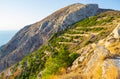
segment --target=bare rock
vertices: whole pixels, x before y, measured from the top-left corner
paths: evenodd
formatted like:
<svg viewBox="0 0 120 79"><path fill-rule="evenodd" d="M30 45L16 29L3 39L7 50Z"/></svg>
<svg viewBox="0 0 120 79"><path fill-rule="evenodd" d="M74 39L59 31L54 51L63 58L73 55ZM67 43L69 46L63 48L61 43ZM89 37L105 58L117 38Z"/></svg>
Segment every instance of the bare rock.
<svg viewBox="0 0 120 79"><path fill-rule="evenodd" d="M120 38L120 24L118 24L118 25L113 31L114 37L116 38Z"/></svg>
<svg viewBox="0 0 120 79"><path fill-rule="evenodd" d="M91 74L91 76L95 74L93 73L96 73L101 66L102 62L108 57L110 56L110 54L109 49L108 51L105 47L101 46L97 46L97 47L94 51L94 53L90 59L87 64L87 68L84 69L84 73L87 75Z"/></svg>
<svg viewBox="0 0 120 79"><path fill-rule="evenodd" d="M88 58L88 57L92 52L96 46L97 45L94 44L84 47L81 49L77 51L80 55L73 63L71 69L72 70L73 70L79 67L84 60Z"/></svg>

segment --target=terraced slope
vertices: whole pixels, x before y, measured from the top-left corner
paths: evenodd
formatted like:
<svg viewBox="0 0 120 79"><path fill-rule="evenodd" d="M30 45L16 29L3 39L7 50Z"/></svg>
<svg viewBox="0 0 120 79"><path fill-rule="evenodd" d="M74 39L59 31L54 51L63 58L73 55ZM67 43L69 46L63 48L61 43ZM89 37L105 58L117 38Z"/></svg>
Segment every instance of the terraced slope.
<svg viewBox="0 0 120 79"><path fill-rule="evenodd" d="M63 33L64 32L54 35L53 40L52 38L50 42L56 47L57 45L59 49L60 44L61 45L66 45L70 47L70 50L77 50L77 46L79 50L79 48L89 44L90 43L96 42L101 39L106 37L117 25L120 19L119 18L119 14L117 17L112 15L116 14L113 12L108 12L110 11L103 13L96 16L90 17L81 21L77 23L72 25L75 28L69 28L69 30L67 30ZM117 15L117 12L116 13Z"/></svg>
<svg viewBox="0 0 120 79"><path fill-rule="evenodd" d="M93 77L93 79L101 78L101 67L99 67L99 65L96 66L96 64L98 64L102 63L103 62L95 61L94 58L96 58L96 60L100 58L100 61L106 62L102 60L104 60L107 56L109 58L108 54L101 52L101 49L105 49L102 51L104 51L108 50L103 48L105 47L98 47L96 50L97 45L99 42L99 44L104 46L104 42L100 42L100 40L105 39L113 30L118 24L120 21L120 12L116 11L107 11L95 16L90 17L83 20L72 25L65 30L55 34L52 36L51 40L49 40L48 44L45 45L40 48L35 52L26 57L20 62L7 69L2 73L1 74L1 78L3 79L7 76L11 79L15 79L13 78L20 79L37 79L35 78L41 79L39 78L48 79L71 79L69 78L75 79L84 78L82 79L87 79L91 78L92 75ZM88 78L82 74L80 73L83 72L87 74L86 71L90 71L88 70L93 68L91 67L96 67L96 69L98 69L93 71L98 75L98 77L94 77L93 74L88 76ZM103 75L105 79L105 75L109 75L109 73L107 74L103 74ZM95 56L93 52L96 48ZM97 51L99 51L98 55L96 55L97 53ZM116 69L113 64L112 68L113 67ZM110 64L108 61L107 64ZM114 56L116 53L112 56L114 57ZM118 60L114 60L115 62ZM94 65L93 63L97 63L95 64ZM106 67L105 65L103 68ZM85 65L88 64L88 66ZM97 71L98 73L98 74L96 73ZM92 65L94 66L89 66Z"/></svg>

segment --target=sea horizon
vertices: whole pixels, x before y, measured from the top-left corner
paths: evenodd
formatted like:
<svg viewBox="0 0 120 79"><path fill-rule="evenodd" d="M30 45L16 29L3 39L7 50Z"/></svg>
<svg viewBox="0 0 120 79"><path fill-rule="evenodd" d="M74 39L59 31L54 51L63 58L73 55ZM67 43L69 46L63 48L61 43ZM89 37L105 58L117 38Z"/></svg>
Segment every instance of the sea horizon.
<svg viewBox="0 0 120 79"><path fill-rule="evenodd" d="M8 43L17 32L19 30L0 30L0 47L5 44Z"/></svg>

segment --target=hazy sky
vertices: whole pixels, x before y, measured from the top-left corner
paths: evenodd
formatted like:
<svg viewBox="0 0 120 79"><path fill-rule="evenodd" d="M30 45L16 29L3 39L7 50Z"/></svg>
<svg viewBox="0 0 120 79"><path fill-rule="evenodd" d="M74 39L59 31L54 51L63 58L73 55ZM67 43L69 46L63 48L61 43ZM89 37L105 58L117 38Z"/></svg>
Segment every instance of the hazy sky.
<svg viewBox="0 0 120 79"><path fill-rule="evenodd" d="M38 21L49 15L55 11L65 6L75 3L84 3L82 4L94 3L99 4L100 7L105 8L109 8L113 9L120 10L120 0L0 0L0 30L18 30L20 29L26 25L28 25Z"/></svg>

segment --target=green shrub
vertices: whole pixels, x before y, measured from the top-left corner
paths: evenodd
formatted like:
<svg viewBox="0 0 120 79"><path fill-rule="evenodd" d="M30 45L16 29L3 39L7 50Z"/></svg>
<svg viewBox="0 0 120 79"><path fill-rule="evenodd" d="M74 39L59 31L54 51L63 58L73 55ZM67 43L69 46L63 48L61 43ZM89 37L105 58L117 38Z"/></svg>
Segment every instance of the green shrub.
<svg viewBox="0 0 120 79"><path fill-rule="evenodd" d="M89 40L85 42L85 45L87 45L93 42Z"/></svg>
<svg viewBox="0 0 120 79"><path fill-rule="evenodd" d="M70 62L72 63L79 55L78 53L72 53L69 55L71 60Z"/></svg>
<svg viewBox="0 0 120 79"><path fill-rule="evenodd" d="M97 16L92 16L92 17L84 19L73 26L78 27L76 26L83 27L87 27L96 25Z"/></svg>
<svg viewBox="0 0 120 79"><path fill-rule="evenodd" d="M110 22L115 18L107 16L106 17L105 19L102 18L101 20L97 21L97 24L101 25L101 24Z"/></svg>
<svg viewBox="0 0 120 79"><path fill-rule="evenodd" d="M76 53L69 54L71 53L67 50L68 49L63 47L59 49L61 50L59 52L58 50L58 55L57 55L54 57L48 57L50 58L46 61L45 68L42 74L43 76L43 78L49 77L51 75L56 74L61 67L64 67L65 68L71 65L74 60L78 57L78 54Z"/></svg>

